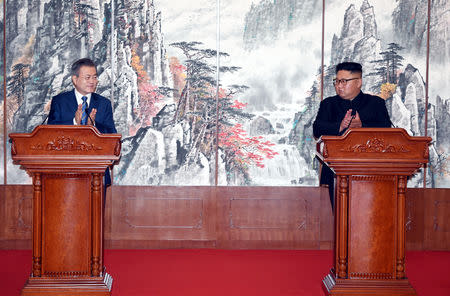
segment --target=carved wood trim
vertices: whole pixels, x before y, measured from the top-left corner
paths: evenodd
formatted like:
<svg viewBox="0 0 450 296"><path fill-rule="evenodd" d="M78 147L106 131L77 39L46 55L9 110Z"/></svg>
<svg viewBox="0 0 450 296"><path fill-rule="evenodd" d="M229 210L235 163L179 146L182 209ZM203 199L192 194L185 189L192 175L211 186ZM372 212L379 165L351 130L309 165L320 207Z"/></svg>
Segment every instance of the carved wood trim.
<svg viewBox="0 0 450 296"><path fill-rule="evenodd" d="M104 149L100 146L96 146L96 144L88 143L86 141L62 135L46 143L38 143L30 146L30 150L35 150L56 151L83 151L100 150Z"/></svg>
<svg viewBox="0 0 450 296"><path fill-rule="evenodd" d="M328 149L326 144L324 144L323 147L323 153L322 153L325 158L327 158L329 156L328 151Z"/></svg>
<svg viewBox="0 0 450 296"><path fill-rule="evenodd" d="M357 175L350 177L355 181L393 181L395 180L395 176L385 175L370 175L362 176Z"/></svg>
<svg viewBox="0 0 450 296"><path fill-rule="evenodd" d="M429 158L429 149L428 145L425 145L424 148L424 158L427 159Z"/></svg>
<svg viewBox="0 0 450 296"><path fill-rule="evenodd" d="M71 277L88 276L88 274L87 272L75 271L69 271L53 272L46 271L43 275L47 277L60 278Z"/></svg>
<svg viewBox="0 0 450 296"><path fill-rule="evenodd" d="M347 278L348 256L348 196L349 176L338 176L338 196L337 207L339 207L339 212L338 219L336 224L338 229L336 233L340 236L336 238L337 242L336 255L337 260L336 269L338 278Z"/></svg>
<svg viewBox="0 0 450 296"><path fill-rule="evenodd" d="M34 277L40 277L42 273L42 222L42 186L41 173L35 173L33 176L33 263L32 272Z"/></svg>
<svg viewBox="0 0 450 296"><path fill-rule="evenodd" d="M389 273L349 273L349 277L353 279L357 278L362 279L373 279L380 280L389 279L393 279L393 274Z"/></svg>
<svg viewBox="0 0 450 296"><path fill-rule="evenodd" d="M91 217L92 221L92 247L91 266L91 270L92 276L101 276L101 269L102 263L101 259L102 255L102 205L101 178L103 174L95 173L91 175L93 176L91 186L91 209L92 213Z"/></svg>
<svg viewBox="0 0 450 296"><path fill-rule="evenodd" d="M119 142L118 140L114 149L114 155L116 156L120 156L121 150L121 142L119 139Z"/></svg>
<svg viewBox="0 0 450 296"><path fill-rule="evenodd" d="M11 155L13 156L17 155L17 150L15 141L12 141L11 146Z"/></svg>
<svg viewBox="0 0 450 296"><path fill-rule="evenodd" d="M411 148L407 146L401 145L386 144L384 139L380 139L375 137L367 140L366 143L356 144L342 148L340 151L345 152L351 152L362 153L360 152L369 153L407 153L411 152Z"/></svg>
<svg viewBox="0 0 450 296"><path fill-rule="evenodd" d="M397 199L397 251L396 274L396 278L401 279L405 278L405 195L407 183L407 176L398 176Z"/></svg>

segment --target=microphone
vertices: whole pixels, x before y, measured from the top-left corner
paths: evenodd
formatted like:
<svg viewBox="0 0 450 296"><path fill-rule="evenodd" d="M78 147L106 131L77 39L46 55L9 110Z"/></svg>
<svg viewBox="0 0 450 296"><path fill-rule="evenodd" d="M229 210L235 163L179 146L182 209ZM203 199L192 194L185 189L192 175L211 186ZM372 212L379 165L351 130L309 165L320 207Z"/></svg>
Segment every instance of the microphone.
<svg viewBox="0 0 450 296"><path fill-rule="evenodd" d="M94 120L92 120L92 118L90 116L90 111L92 110L88 109L87 108L86 112L88 116L88 118L92 123L95 128L96 126L96 124Z"/></svg>
<svg viewBox="0 0 450 296"><path fill-rule="evenodd" d="M388 119L391 127L396 128L397 128L392 122L389 117Z"/></svg>
<svg viewBox="0 0 450 296"><path fill-rule="evenodd" d="M45 117L41 124L42 126L48 119L50 111Z"/></svg>
<svg viewBox="0 0 450 296"><path fill-rule="evenodd" d="M356 115L356 111L353 107L352 110L351 115L351 119L348 125L345 130L347 130L350 126L352 122L353 118L354 119Z"/></svg>

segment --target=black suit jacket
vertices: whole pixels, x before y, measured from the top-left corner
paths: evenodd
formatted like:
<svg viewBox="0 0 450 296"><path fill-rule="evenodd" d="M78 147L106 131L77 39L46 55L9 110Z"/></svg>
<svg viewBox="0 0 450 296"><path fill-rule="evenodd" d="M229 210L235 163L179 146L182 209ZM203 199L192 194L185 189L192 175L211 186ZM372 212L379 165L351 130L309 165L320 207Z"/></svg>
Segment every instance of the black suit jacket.
<svg viewBox="0 0 450 296"><path fill-rule="evenodd" d="M341 122L345 116L346 112L350 109L358 112L362 123L362 127L391 127L391 121L385 104L385 100L379 97L360 92L352 101L343 99L337 95L324 99L320 104L316 118L313 124L313 133L315 138L318 138L323 135L342 135L347 129L339 132ZM329 186L331 202L333 206L334 186L334 174L328 166L324 165L322 168L320 179L320 184L326 184Z"/></svg>
<svg viewBox="0 0 450 296"><path fill-rule="evenodd" d="M316 118L313 124L313 129L314 137L318 138L323 135L342 135L346 130L346 129L339 133L340 124L346 114L347 110L351 109L358 112L362 123L362 127L390 127L391 123L387 109L386 110L385 100L379 97L360 92L352 101L343 99L338 96L328 97L321 102Z"/></svg>

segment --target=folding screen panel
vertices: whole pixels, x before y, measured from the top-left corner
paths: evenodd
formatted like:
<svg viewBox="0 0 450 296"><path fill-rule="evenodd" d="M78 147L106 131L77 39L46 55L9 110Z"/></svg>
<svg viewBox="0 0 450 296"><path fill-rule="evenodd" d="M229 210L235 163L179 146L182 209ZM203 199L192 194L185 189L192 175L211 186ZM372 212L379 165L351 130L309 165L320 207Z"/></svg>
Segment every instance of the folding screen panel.
<svg viewBox="0 0 450 296"><path fill-rule="evenodd" d="M394 126L404 128L413 136L425 136L426 108L427 104L425 79L426 71L426 48L427 36L426 31L427 9L427 1L397 1L383 0L379 1L365 0L347 0L345 1L327 1L325 12L325 74L324 89L325 97L335 94L331 81L335 74L334 69L335 65L343 61L355 61L363 64L363 91L378 95L384 98ZM423 186L423 171L409 180L409 186ZM428 131L435 126L435 118L428 118ZM436 149L435 142L430 150ZM430 166L434 166L433 161Z"/></svg>
<svg viewBox="0 0 450 296"><path fill-rule="evenodd" d="M182 68L180 64L172 62L167 52L171 48L170 43L166 41L165 25L162 20L164 16L161 11L159 1L114 1L112 35L114 36L112 57L117 61L112 64L114 108L114 116L117 128L123 137L121 161L114 171L114 183L121 185L183 185L198 184L196 175L204 172L195 171L202 168L198 163L204 160L192 155L186 155L186 145L194 145L189 133L192 116L186 114L190 104L179 106L177 98L181 81L176 88L173 82L183 78L183 72L173 75L173 66L177 70ZM206 183L201 185L209 185L207 176ZM205 172L210 173L209 167Z"/></svg>
<svg viewBox="0 0 450 296"><path fill-rule="evenodd" d="M436 108L436 101L430 96L427 73L431 69L427 64L428 21L429 15L428 8L429 0L413 1L401 0L396 3L392 16L392 33L393 39L399 50L394 56L401 65L398 69L398 81L394 95L387 100L391 110L391 114L394 125L405 128L411 135L426 135L434 139L430 148L430 161L425 172L426 176L426 182L423 181L423 170L408 181L409 186L423 187L424 183L428 187L434 187L436 183L434 173L439 165L437 161L437 150L440 145L436 135L442 132L441 127L437 125ZM439 43L447 37L443 34L439 35L430 32L430 41L434 40ZM435 11L441 14L445 12L442 6ZM403 110L401 113L396 110ZM430 19L434 18L430 14Z"/></svg>
<svg viewBox="0 0 450 296"><path fill-rule="evenodd" d="M230 55L221 57L221 83L220 96L230 97L232 105L221 104L220 114L219 151L226 168L220 172L221 180L226 180L226 185L264 185L275 186L316 185L318 180L314 159L314 145L312 135L312 122L316 106L320 100L320 89L318 72L321 64L321 39L322 5L321 1L298 0L270 1L249 1L224 2L220 10L220 50Z"/></svg>
<svg viewBox="0 0 450 296"><path fill-rule="evenodd" d="M428 124L428 136L432 136L434 143L431 158L430 182L427 182L427 186L442 188L450 188L450 84L448 72L450 68L450 37L448 33L448 29L450 24L450 1L431 1L430 6L430 24L429 79L429 87L428 91L429 95ZM413 46L416 51L424 51L424 44L417 43Z"/></svg>
<svg viewBox="0 0 450 296"><path fill-rule="evenodd" d="M110 96L110 81L109 77L111 72L109 48L110 40L110 3L106 1L65 1L45 0L39 1L9 0L6 5L6 72L7 85L5 97L7 101L7 132L31 132L35 126L43 123L46 119L49 109L51 98L60 92L72 89L70 66L77 59L88 56L95 60L99 65L99 80L98 92L106 96ZM13 166L9 158L7 171L8 177L8 183L20 183L29 182L29 178L17 166Z"/></svg>
<svg viewBox="0 0 450 296"><path fill-rule="evenodd" d="M160 44L151 47L156 55L161 54L158 59L161 64L165 62L163 76L160 80L150 77L151 85L140 89L140 101L144 93L155 92L158 101L154 105L154 113L146 115L149 120L145 128L139 130L124 141L123 157L117 171L116 180L119 184L134 185L215 185L216 133L216 122L217 106L216 102L217 60L216 56L217 22L217 6L215 1L198 0L188 1L166 1L154 0L151 6L154 17L152 21L154 33L160 37Z"/></svg>

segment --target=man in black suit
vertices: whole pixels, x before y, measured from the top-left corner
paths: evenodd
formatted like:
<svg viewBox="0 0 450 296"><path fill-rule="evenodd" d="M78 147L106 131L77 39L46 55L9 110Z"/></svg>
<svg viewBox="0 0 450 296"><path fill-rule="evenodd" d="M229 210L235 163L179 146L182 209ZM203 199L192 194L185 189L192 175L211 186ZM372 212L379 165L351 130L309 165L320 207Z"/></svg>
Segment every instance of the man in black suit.
<svg viewBox="0 0 450 296"><path fill-rule="evenodd" d="M319 110L313 125L313 132L315 139L323 135L342 135L348 128L373 127L390 127L391 123L384 99L377 96L366 94L361 91L362 81L362 65L352 62L345 62L336 65L336 77L333 81L337 95L324 99L320 104ZM334 205L334 173L325 165L323 165L320 180L320 185L324 184L328 185L332 208Z"/></svg>
<svg viewBox="0 0 450 296"><path fill-rule="evenodd" d="M97 72L95 63L91 60L87 58L83 58L74 62L71 69L72 81L74 88L73 90L59 94L52 99L48 122L48 124L75 125L87 124L91 125L94 124L101 133L117 133L113 118L112 108L110 100L94 92L97 86L98 82ZM85 118L83 118L83 108L85 111Z"/></svg>

